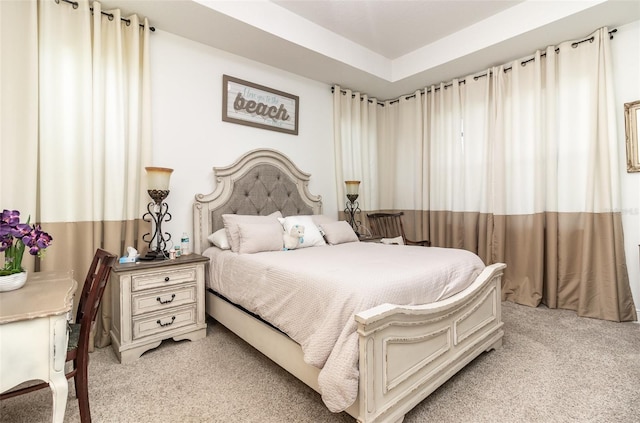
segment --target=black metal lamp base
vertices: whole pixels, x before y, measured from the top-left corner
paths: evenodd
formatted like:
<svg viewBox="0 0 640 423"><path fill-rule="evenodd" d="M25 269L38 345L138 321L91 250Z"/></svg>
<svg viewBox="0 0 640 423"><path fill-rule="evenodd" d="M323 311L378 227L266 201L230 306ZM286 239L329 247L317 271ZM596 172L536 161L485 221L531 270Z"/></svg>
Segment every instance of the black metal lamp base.
<svg viewBox="0 0 640 423"><path fill-rule="evenodd" d="M346 204L344 212L348 220L349 225L350 224L357 236L361 236L358 231L361 222L357 220L357 216L361 211L358 203L356 200L358 197L357 193L356 195L347 195L349 200Z"/></svg>
<svg viewBox="0 0 640 423"><path fill-rule="evenodd" d="M172 217L168 210L168 204L161 201L168 195L169 190L148 190L149 195L156 200L147 205L147 212L143 216L143 220L151 223L155 228L154 233L148 233L142 236L143 241L148 242L148 246L149 250L145 256L139 259L144 261L161 260L169 259L169 254L166 250L168 241L171 241L171 234L162 231L162 223L170 221Z"/></svg>
<svg viewBox="0 0 640 423"><path fill-rule="evenodd" d="M163 251L158 252L158 251L153 250L146 253L145 256L140 257L139 260L144 261L148 261L165 260L169 259L169 255L167 252Z"/></svg>

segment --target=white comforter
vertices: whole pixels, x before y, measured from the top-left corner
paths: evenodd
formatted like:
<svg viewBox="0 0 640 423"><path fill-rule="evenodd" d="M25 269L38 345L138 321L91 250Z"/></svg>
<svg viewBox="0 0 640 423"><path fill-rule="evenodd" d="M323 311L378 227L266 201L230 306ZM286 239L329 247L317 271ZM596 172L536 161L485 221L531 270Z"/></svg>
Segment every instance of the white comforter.
<svg viewBox="0 0 640 423"><path fill-rule="evenodd" d="M415 305L434 302L448 297L469 286L485 266L477 256L465 250L401 246L354 242L339 245L307 248L286 251L239 254L212 247L203 253L211 259L209 287L276 326L301 345L306 363L320 368L319 383L323 401L331 411L338 412L347 408L356 400L358 389L358 339L354 317L356 313L384 303Z"/></svg>

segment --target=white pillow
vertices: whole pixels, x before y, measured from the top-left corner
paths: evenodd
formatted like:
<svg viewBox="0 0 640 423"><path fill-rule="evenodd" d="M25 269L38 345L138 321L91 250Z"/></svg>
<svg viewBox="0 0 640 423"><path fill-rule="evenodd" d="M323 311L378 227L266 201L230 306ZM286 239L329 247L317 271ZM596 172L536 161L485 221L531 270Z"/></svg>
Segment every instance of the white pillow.
<svg viewBox="0 0 640 423"><path fill-rule="evenodd" d="M283 229L278 221L271 223L240 223L238 226L240 238L239 253L242 254L255 253L265 251L278 251L283 249Z"/></svg>
<svg viewBox="0 0 640 423"><path fill-rule="evenodd" d="M356 234L349 223L345 221L337 221L335 222L325 223L321 225L321 229L322 229L327 242L331 245L335 245L343 243L352 242L358 242L359 240Z"/></svg>
<svg viewBox="0 0 640 423"><path fill-rule="evenodd" d="M226 214L222 215L223 222L230 245L233 252L238 252L240 242L238 224L243 223L267 223L278 222L277 218L283 217L280 211L277 211L267 216L248 215Z"/></svg>
<svg viewBox="0 0 640 423"><path fill-rule="evenodd" d="M313 221L311 215L299 215L295 216L289 216L285 218L278 218L286 233L290 233L291 229L294 225L302 225L305 229L304 236L297 248L301 248L326 245L325 241L317 226Z"/></svg>
<svg viewBox="0 0 640 423"><path fill-rule="evenodd" d="M223 228L216 231L212 234L207 237L210 242L217 247L224 250L227 250L231 248L226 234L226 230Z"/></svg>

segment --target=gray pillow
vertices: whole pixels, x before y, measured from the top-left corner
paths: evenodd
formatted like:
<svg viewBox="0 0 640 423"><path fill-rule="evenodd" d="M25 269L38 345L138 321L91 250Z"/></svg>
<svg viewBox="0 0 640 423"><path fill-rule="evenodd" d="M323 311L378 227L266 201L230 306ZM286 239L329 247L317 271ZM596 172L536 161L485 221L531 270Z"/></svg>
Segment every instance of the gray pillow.
<svg viewBox="0 0 640 423"><path fill-rule="evenodd" d="M269 223L274 222L278 223L278 218L283 216L279 210L267 216L248 215L228 214L223 214L222 217L223 222L231 248L232 252L238 252L240 244L238 225L242 223Z"/></svg>
<svg viewBox="0 0 640 423"><path fill-rule="evenodd" d="M279 251L283 249L283 229L278 221L270 223L240 223L238 226L240 238L239 254L247 254L265 251Z"/></svg>
<svg viewBox="0 0 640 423"><path fill-rule="evenodd" d="M324 233L324 236L327 242L331 245L335 245L350 242L359 242L359 239L349 223L345 221L338 221L321 224L321 228Z"/></svg>

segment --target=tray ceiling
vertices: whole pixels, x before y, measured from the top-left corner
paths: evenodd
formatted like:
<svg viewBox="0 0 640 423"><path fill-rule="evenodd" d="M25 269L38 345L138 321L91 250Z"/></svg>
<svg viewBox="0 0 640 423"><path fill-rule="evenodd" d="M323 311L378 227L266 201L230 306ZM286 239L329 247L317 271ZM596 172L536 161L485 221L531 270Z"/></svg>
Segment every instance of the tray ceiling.
<svg viewBox="0 0 640 423"><path fill-rule="evenodd" d="M290 72L328 84L337 84L383 99L393 98L426 86L464 76L532 54L537 49L585 36L604 25L610 29L640 19L640 1L613 0L587 1L507 1L355 0L328 0L322 1L268 0L103 0L103 8L120 7L125 12L147 16L156 28Z"/></svg>

